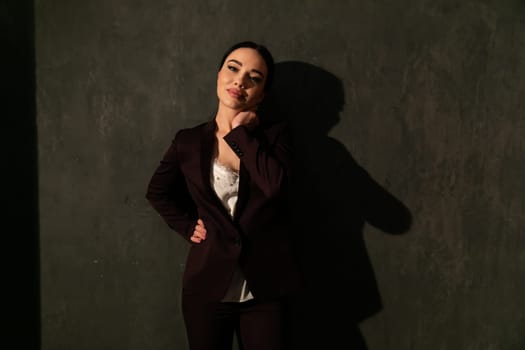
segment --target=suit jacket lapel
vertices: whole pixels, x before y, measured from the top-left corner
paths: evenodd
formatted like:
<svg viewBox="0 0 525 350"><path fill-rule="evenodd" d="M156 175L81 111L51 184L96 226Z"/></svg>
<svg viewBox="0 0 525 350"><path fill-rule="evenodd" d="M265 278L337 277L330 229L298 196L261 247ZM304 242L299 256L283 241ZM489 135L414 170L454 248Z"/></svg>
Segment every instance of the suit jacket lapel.
<svg viewBox="0 0 525 350"><path fill-rule="evenodd" d="M211 162L213 155L215 139L215 127L216 125L214 119L204 126L203 131L201 135L200 145L200 165L202 181L204 185L206 192L210 193L214 193L211 187L210 179L211 169Z"/></svg>
<svg viewBox="0 0 525 350"><path fill-rule="evenodd" d="M229 218L230 216L228 212L216 194L211 185L211 169L212 159L214 152L216 139L215 135L216 127L216 121L213 119L204 126L201 137L200 144L200 165L202 181L205 191L209 197L224 215Z"/></svg>
<svg viewBox="0 0 525 350"><path fill-rule="evenodd" d="M233 221L238 223L238 219L247 201L249 192L249 174L241 160L240 164L239 177L239 183L238 196L235 208Z"/></svg>

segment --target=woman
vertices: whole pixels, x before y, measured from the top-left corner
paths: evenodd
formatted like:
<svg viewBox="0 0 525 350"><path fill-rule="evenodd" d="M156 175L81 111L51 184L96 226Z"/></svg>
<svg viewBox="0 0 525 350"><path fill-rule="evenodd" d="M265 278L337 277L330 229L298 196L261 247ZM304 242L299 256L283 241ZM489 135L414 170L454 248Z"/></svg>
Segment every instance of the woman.
<svg viewBox="0 0 525 350"><path fill-rule="evenodd" d="M284 309L283 302L300 284L290 242L290 218L287 195L290 178L291 146L286 126L282 123L267 124L260 120L256 111L271 86L274 68L272 56L265 46L252 42L241 42L228 49L220 62L217 80L218 107L213 119L197 126L178 131L150 181L146 197L171 228L183 236L191 245L183 277L182 307L189 344L192 350L232 349L233 333L237 334L241 348L247 350L277 350L283 348Z"/></svg>

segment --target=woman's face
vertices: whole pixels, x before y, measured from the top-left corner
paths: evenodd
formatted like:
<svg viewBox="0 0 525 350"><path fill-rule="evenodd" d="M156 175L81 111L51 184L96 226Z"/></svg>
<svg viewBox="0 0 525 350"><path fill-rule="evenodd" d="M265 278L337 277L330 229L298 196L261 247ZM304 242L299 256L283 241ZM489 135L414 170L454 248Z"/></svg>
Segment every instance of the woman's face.
<svg viewBox="0 0 525 350"><path fill-rule="evenodd" d="M267 70L266 63L256 50L249 48L239 48L230 53L227 57L218 73L217 84L217 93L220 104L226 107L237 110L249 110L255 108L262 100L264 96L264 88L266 80Z"/></svg>

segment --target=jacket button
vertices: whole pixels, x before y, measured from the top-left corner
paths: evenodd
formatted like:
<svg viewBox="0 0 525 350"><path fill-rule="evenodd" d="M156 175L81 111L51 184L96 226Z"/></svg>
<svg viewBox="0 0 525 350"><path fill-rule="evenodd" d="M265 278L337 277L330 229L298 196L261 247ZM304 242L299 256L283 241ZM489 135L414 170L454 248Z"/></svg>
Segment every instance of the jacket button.
<svg viewBox="0 0 525 350"><path fill-rule="evenodd" d="M241 244L241 239L239 238L237 238L233 240L235 245L240 246Z"/></svg>

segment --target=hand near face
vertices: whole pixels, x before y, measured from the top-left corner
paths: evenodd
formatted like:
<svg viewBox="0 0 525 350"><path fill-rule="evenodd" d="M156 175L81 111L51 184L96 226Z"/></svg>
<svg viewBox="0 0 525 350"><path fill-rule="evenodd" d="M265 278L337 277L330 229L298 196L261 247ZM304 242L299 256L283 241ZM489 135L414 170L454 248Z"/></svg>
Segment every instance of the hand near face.
<svg viewBox="0 0 525 350"><path fill-rule="evenodd" d="M233 118L232 123L232 128L234 128L240 125L245 125L248 129L252 130L256 128L259 124L259 119L257 115L254 110L247 110L249 111L244 111L240 112Z"/></svg>
<svg viewBox="0 0 525 350"><path fill-rule="evenodd" d="M195 243L200 243L204 240L206 239L206 229L203 221L199 218L195 227L192 235L190 238L191 241Z"/></svg>

